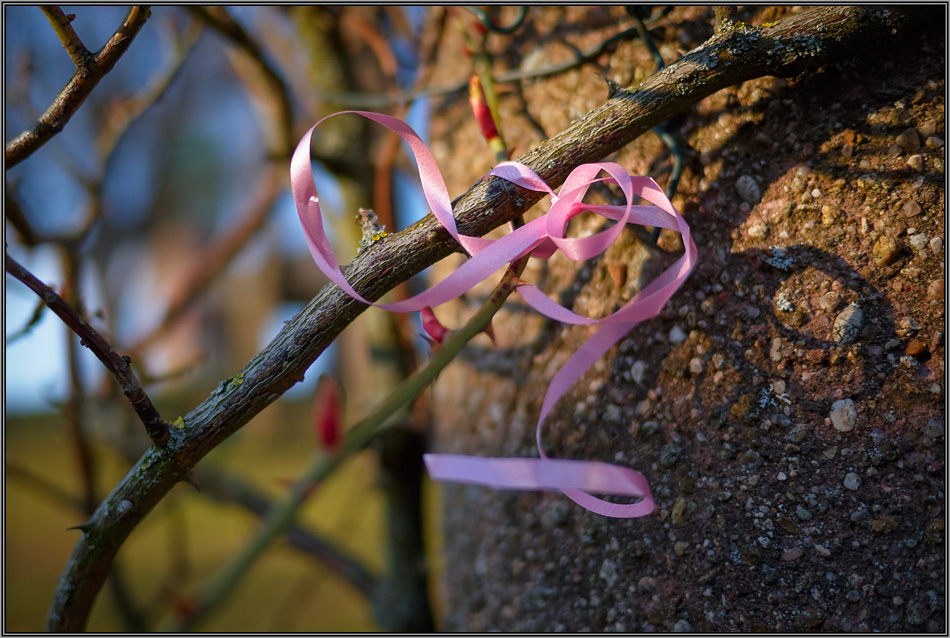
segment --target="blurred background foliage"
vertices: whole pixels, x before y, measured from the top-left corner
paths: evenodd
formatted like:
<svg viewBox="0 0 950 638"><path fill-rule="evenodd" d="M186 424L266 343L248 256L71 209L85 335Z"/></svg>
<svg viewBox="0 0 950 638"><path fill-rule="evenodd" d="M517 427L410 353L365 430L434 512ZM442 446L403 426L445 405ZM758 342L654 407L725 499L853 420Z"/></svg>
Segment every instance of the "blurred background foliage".
<svg viewBox="0 0 950 638"><path fill-rule="evenodd" d="M426 137L427 100L401 101L388 96L424 83L435 42L446 25L446 8L381 6L343 7L155 7L121 60L102 79L59 134L12 167L8 145L52 104L77 69L39 6L6 6L4 10L5 136L8 146L5 182L6 251L75 306L120 354L131 356L136 373L166 421L186 413L260 351L325 283L307 252L287 185L290 151L304 130L321 117L346 107L346 94L372 94L384 102L375 109L405 118ZM6 631L40 631L59 576L76 540L80 525L150 443L116 383L72 333L19 282L5 277L5 452ZM197 486L178 485L124 544L87 627L91 631L147 630L188 619L194 593L248 538L260 519L252 510L280 495L316 446L314 387L322 372L339 379L346 390L346 422L353 422L413 367L422 348L407 318L369 310L313 365L304 380L201 462ZM233 595L200 629L224 631L336 631L432 627L428 605L404 613L383 583L401 568L393 554L391 491L381 480L377 453L386 443L346 464L310 498L297 523L319 547L302 548L286 539L270 548ZM426 213L410 159L378 128L348 117L325 124L314 148L315 175L341 263L351 259L361 232L353 217L360 206L374 208L389 229L405 227ZM114 34L129 9L121 6L65 7L71 26L88 51L95 52ZM405 417L410 431L420 436L427 426L424 406ZM426 547L437 547L435 509L428 507ZM455 28L470 26L473 18L459 8Z"/></svg>

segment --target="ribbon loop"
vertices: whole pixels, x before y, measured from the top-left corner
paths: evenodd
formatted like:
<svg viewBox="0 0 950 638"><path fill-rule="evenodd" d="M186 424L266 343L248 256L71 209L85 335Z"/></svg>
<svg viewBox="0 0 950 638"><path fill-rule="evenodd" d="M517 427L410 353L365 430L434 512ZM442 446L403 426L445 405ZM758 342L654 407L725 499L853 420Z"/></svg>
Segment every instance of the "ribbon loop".
<svg viewBox="0 0 950 638"><path fill-rule="evenodd" d="M426 454L423 458L432 479L484 485L498 489L539 490L557 489L584 508L606 516L625 518L644 516L653 511L654 504L646 477L629 468L602 462L548 458L541 447L541 425L559 398L603 355L639 322L656 316L696 265L697 253L688 225L652 178L629 175L621 166L612 162L587 163L573 169L557 194L529 167L514 161L501 162L486 175L504 179L522 188L549 194L553 203L546 214L495 240L459 234L446 187L428 147L408 124L391 116L361 111L342 111L325 117L307 131L296 148L291 161L291 188L310 253L322 272L349 295L364 303L399 312L421 311L456 298L506 264L525 255L546 259L558 250L573 260L586 260L604 252L618 237L628 223L675 229L682 235L685 254L617 311L603 319L588 319L556 303L534 285L521 285L517 291L530 306L545 316L565 323L601 326L555 375L549 385L540 412L536 434L540 458L503 459L444 454ZM372 304L357 293L343 276L325 232L311 166L310 148L313 131L327 118L348 113L360 115L391 129L408 143L418 168L424 196L434 215L471 258L443 280L409 299L387 304ZM568 221L585 210L617 222L609 227L585 238L566 237ZM590 186L603 180L619 186L626 200L625 205L587 205L582 202ZM596 497L587 492L635 497L640 501L619 505ZM638 196L651 204L634 204Z"/></svg>

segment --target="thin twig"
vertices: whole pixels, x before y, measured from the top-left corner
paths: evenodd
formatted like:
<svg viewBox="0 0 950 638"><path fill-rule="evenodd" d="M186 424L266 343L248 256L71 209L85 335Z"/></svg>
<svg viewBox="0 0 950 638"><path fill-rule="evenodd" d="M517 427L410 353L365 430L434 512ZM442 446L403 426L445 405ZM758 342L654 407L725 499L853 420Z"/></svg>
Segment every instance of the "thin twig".
<svg viewBox="0 0 950 638"><path fill-rule="evenodd" d="M556 189L576 166L605 158L673 115L721 89L765 75L792 76L841 59L864 47L890 45L930 14L912 6L826 6L805 11L766 27L746 27L715 37L651 77L635 90L625 89L518 159ZM86 526L66 565L47 617L47 631L78 631L84 628L96 595L104 581L115 554L138 523L196 463L301 379L309 366L367 306L350 297L335 285L327 285L241 372L241 384L222 383L209 397L184 417L181 429L171 438L166 451L152 446L103 502ZM345 271L352 286L367 299L374 300L460 247L431 214L419 223L377 242L359 254ZM453 203L459 232L480 236L520 215L542 198L541 194L519 188L495 177L481 180Z"/></svg>
<svg viewBox="0 0 950 638"><path fill-rule="evenodd" d="M268 97L276 102L278 126L278 147L272 151L276 158L287 158L294 147L293 109L288 88L280 75L266 59L263 52L257 43L237 21L221 6L204 6L190 5L186 8L196 15L208 25L231 41L238 49L260 72L266 84Z"/></svg>
<svg viewBox="0 0 950 638"><path fill-rule="evenodd" d="M127 49L150 15L148 6L133 6L129 10L121 25L103 47L89 60L85 66L77 70L46 111L35 124L5 145L6 170L11 168L28 157L55 135L62 130L98 83L114 66Z"/></svg>
<svg viewBox="0 0 950 638"><path fill-rule="evenodd" d="M201 258L191 269L174 292L164 315L158 325L129 349L134 355L138 355L168 331L182 315L201 295L227 265L232 261L263 226L280 192L283 171L275 165L265 170L261 176L255 192L250 198L247 209L239 215L239 222L202 252Z"/></svg>
<svg viewBox="0 0 950 638"><path fill-rule="evenodd" d="M413 89L390 95L374 93L339 92L326 92L320 94L320 98L326 102L344 105L348 108L377 108L410 102L420 98L425 98L451 94L467 90L468 80L454 85L421 89ZM562 73L579 67L597 58L619 42L633 38L637 35L637 28L631 27L601 42L585 52L581 52L569 60L538 69L530 70L516 70L501 74L494 79L497 84L504 84L531 79L539 79Z"/></svg>
<svg viewBox="0 0 950 638"><path fill-rule="evenodd" d="M375 590L377 582L375 575L361 562L298 523L291 526L287 531L286 538L290 545L310 556L320 564L350 584L366 598L370 598ZM221 502L234 502L263 518L272 510L273 501L236 476L219 470L202 466L197 473L198 483L201 487L201 493Z"/></svg>
<svg viewBox="0 0 950 638"><path fill-rule="evenodd" d="M5 261L6 271L36 293L53 312L77 335L82 339L81 344L89 348L117 380L136 413L142 421L150 438L160 446L166 445L169 435L168 424L164 421L139 383L130 365L130 359L120 356L102 336L71 306L51 288L37 278L7 253Z"/></svg>
<svg viewBox="0 0 950 638"><path fill-rule="evenodd" d="M79 511L84 509L83 499L67 491L54 483L41 474L19 465L14 460L8 460L5 467L6 477L21 480L27 485L57 504Z"/></svg>
<svg viewBox="0 0 950 638"><path fill-rule="evenodd" d="M203 27L199 21L192 21L182 36L176 32L172 59L166 69L157 72L139 94L133 96L116 108L104 122L105 126L97 141L100 157L107 158L111 156L118 144L134 122L163 97L172 83L178 76L189 54L198 40Z"/></svg>
<svg viewBox="0 0 950 638"><path fill-rule="evenodd" d="M84 389L81 382L78 358L78 345L73 334L66 325L66 353L69 382L69 396L64 408L69 437L77 461L82 488L83 512L87 517L94 512L98 501L96 490L96 466L88 434L83 426ZM65 282L63 286L64 294L70 299L63 302L70 307L79 307L80 302L77 284L79 271L78 256L69 246L62 247Z"/></svg>
<svg viewBox="0 0 950 638"><path fill-rule="evenodd" d="M59 6L51 5L41 5L41 9L48 19L64 48L79 70L84 70L93 57L74 30L71 24L75 16L66 15Z"/></svg>

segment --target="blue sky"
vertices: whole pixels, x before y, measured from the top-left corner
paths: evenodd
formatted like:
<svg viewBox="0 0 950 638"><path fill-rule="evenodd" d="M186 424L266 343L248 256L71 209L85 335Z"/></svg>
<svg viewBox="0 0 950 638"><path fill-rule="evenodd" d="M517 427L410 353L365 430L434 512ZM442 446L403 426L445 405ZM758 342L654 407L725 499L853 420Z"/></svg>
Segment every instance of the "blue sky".
<svg viewBox="0 0 950 638"><path fill-rule="evenodd" d="M184 132L195 131L220 154L223 196L214 202L216 211L209 233L219 232L231 221L245 193L253 166L236 160L260 153L257 134L235 134L235 131L256 131L256 121L245 96L230 78L221 77L228 64L217 42L209 42L207 33L199 43L207 52L194 52L167 97L142 119L116 152L105 187L105 197L116 209L110 223L134 229L159 188L154 178L159 160L143 149L153 135L148 128L150 118L179 117L162 111L170 104L188 103L187 120L180 123ZM60 160L65 156L75 157L82 169L89 170L93 164L83 165L95 134L95 110L86 103L62 132L31 158L7 172L7 181L16 180L38 232L65 232L80 223L85 194ZM8 413L48 411L65 398L68 387L66 368L66 328L53 314L46 310L27 335L5 344L5 403ZM6 88L14 82L24 47L29 47L37 80L30 84L29 101L37 111L44 110L72 73L72 65L38 7L8 6L4 8ZM171 7L155 7L148 24L97 91L130 93L140 89L144 79L168 63L159 52L168 50L166 36L170 22L176 19ZM127 11L125 7L70 7L66 10L77 15L74 26L89 48L99 48ZM9 253L45 282L56 287L63 280L58 253L48 246L29 250L17 244L16 234L4 226ZM5 277L4 301L5 337L20 331L36 308L37 297L9 275ZM269 222L285 254L307 254L292 199L286 194L280 198ZM132 285L129 292L121 294L117 331L142 333L142 322L160 313L147 291ZM415 176L396 176L395 182L398 223L404 227L428 212ZM292 303L277 307L257 346L262 349L300 308ZM88 349L78 349L86 388L96 388L106 373ZM87 267L80 287L88 309L101 304L97 280ZM14 137L28 122L8 99L5 110L7 139ZM428 106L423 100L411 109L407 121L427 140ZM317 184L323 198L334 199L334 181L317 170ZM299 396L311 392L320 371L312 369L292 393ZM253 267L254 251L250 248L238 260L239 267ZM246 7L234 12L239 19L252 8Z"/></svg>

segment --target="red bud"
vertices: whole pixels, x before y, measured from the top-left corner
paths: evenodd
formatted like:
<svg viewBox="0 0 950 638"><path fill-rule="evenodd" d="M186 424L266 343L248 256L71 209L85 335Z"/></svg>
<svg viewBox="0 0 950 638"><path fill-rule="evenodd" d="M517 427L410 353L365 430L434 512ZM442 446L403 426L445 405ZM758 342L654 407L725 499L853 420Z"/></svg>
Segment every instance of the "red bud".
<svg viewBox="0 0 950 638"><path fill-rule="evenodd" d="M424 336L431 344L440 345L449 331L436 317L432 308L427 306L420 313L423 328L426 333Z"/></svg>
<svg viewBox="0 0 950 638"><path fill-rule="evenodd" d="M342 389L339 382L335 377L328 375L322 375L318 381L315 394L314 411L314 423L315 433L318 441L328 452L335 452L340 446L342 439L343 402L342 395Z"/></svg>
<svg viewBox="0 0 950 638"><path fill-rule="evenodd" d="M485 139L490 143L494 139L499 137L496 125L490 109L483 89L479 77L474 74L470 77L469 92L469 97L471 106Z"/></svg>

